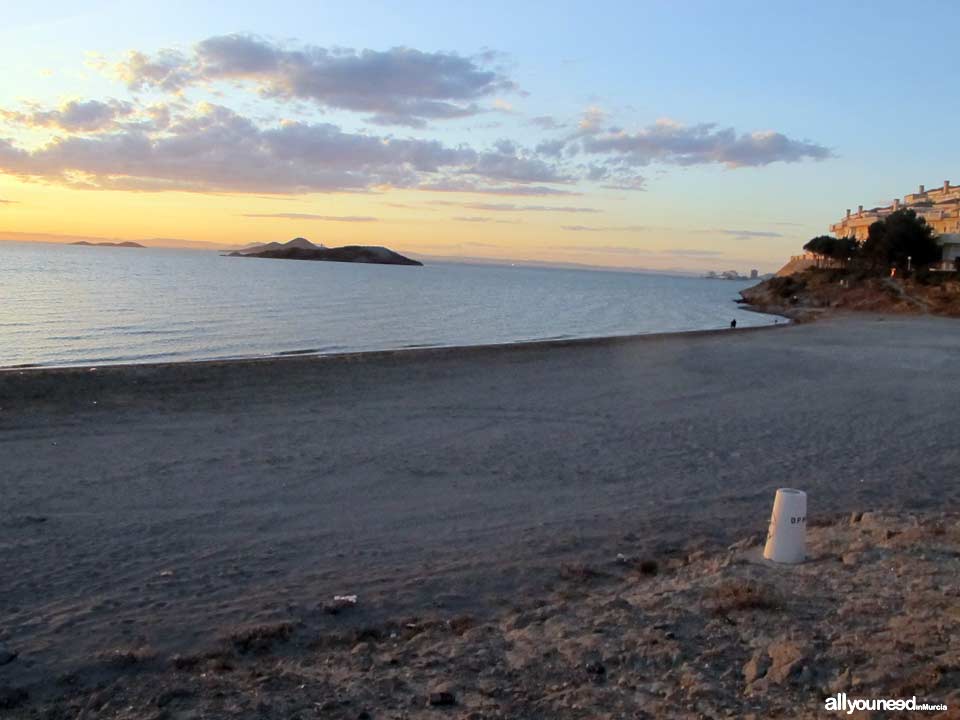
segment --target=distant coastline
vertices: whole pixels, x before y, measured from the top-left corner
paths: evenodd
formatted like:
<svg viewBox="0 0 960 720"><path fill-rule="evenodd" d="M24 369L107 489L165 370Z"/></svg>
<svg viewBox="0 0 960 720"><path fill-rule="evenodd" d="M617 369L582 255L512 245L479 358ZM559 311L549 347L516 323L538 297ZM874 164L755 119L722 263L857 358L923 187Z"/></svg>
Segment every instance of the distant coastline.
<svg viewBox="0 0 960 720"><path fill-rule="evenodd" d="M98 242L78 241L76 242L69 243L69 245L98 247L110 247L133 248L145 248L146 246L132 241L116 242Z"/></svg>

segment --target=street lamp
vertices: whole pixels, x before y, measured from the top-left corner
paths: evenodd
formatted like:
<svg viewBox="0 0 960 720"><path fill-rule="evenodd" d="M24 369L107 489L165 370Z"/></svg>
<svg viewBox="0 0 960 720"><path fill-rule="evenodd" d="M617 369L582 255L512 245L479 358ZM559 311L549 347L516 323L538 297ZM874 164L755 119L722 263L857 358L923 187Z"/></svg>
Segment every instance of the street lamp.
<svg viewBox="0 0 960 720"><path fill-rule="evenodd" d="M911 271L912 257L913 256L908 256L907 261L908 259L908 265L907 269L909 273Z"/></svg>

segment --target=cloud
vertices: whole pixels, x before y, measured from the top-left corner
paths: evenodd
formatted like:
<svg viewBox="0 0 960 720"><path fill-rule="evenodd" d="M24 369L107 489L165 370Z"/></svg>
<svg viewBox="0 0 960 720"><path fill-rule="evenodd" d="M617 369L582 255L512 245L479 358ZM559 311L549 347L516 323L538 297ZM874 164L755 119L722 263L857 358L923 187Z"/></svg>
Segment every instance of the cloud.
<svg viewBox="0 0 960 720"><path fill-rule="evenodd" d="M74 187L150 191L236 192L293 194L310 192L367 191L379 186L414 187L448 168L460 171L477 161L477 153L469 148L450 148L437 141L388 138L345 132L335 125L289 122L266 129L222 106L204 105L196 115L176 117L164 132L149 132L135 128L105 135L57 137L44 146L30 151L16 147L8 140L0 140L0 171L26 179L41 179Z"/></svg>
<svg viewBox="0 0 960 720"><path fill-rule="evenodd" d="M595 106L591 106L582 113L580 121L578 123L578 132L584 134L591 134L600 132L602 126L608 119L607 113L600 108Z"/></svg>
<svg viewBox="0 0 960 720"><path fill-rule="evenodd" d="M198 80L190 66L190 62L186 56L175 50L163 49L152 58L143 53L136 51L129 52L125 60L109 68L113 74L125 83L130 90L136 91L153 88L173 93L177 93ZM101 68L109 66L101 63Z"/></svg>
<svg viewBox="0 0 960 720"><path fill-rule="evenodd" d="M418 189L439 192L450 192L472 194L483 194L513 196L575 196L583 194L577 191L562 189L541 185L527 185L515 184L487 185L471 179L449 178L443 180L420 185Z"/></svg>
<svg viewBox="0 0 960 720"><path fill-rule="evenodd" d="M602 185L603 188L608 189L636 191L642 191L646 190L646 178L638 174L633 176L623 176L611 182Z"/></svg>
<svg viewBox="0 0 960 720"><path fill-rule="evenodd" d="M782 233L771 231L759 231L730 229L718 229L702 231L700 232L717 233L732 236L738 239L763 238L778 238L783 237Z"/></svg>
<svg viewBox="0 0 960 720"><path fill-rule="evenodd" d="M364 113L372 125L424 126L428 121L486 113L493 107L512 112L501 92L520 92L488 51L471 57L399 47L384 51L340 49L276 43L251 34L209 37L186 51L167 49L151 54L131 52L119 64L107 66L133 91L160 91L168 97L120 100L72 100L52 109L31 105L19 110L0 109L0 119L14 127L49 130L43 145L26 145L27 140L0 139L0 174L80 188L144 191L212 192L289 195L317 192L377 192L391 188L523 198L579 196L578 184L614 190L645 190L647 181L643 166L714 164L741 167L831 157L828 148L773 132L742 133L707 122L690 126L664 119L634 132L617 128L599 106L586 109L576 125L527 147L508 137L484 146L389 133L370 126L350 131L329 122L300 120L307 106ZM252 88L265 98L291 102L287 118L279 119L276 106L268 103L244 116L224 106L205 103L192 106L183 93L198 86L219 94L222 83ZM592 213L595 208L479 202L461 206L478 211ZM543 130L565 127L550 115L540 115L525 122ZM622 231L626 229L570 225L572 231ZM733 231L733 237L773 237Z"/></svg>
<svg viewBox="0 0 960 720"><path fill-rule="evenodd" d="M556 250L567 251L586 252L612 254L649 255L655 254L651 250L625 246L557 246Z"/></svg>
<svg viewBox="0 0 960 720"><path fill-rule="evenodd" d="M494 56L485 54L472 58L444 52L423 52L412 48L396 47L385 51L326 48L309 45L289 48L253 35L233 34L207 38L196 45L188 55L168 48L151 56L131 51L123 61L113 66L112 70L132 90L158 89L177 94L194 85L227 81L251 83L263 96L280 100L308 100L322 107L369 113L369 121L376 124L423 127L427 121L466 117L483 112L476 102L498 93L517 90L516 85L502 74L485 66Z"/></svg>
<svg viewBox="0 0 960 720"><path fill-rule="evenodd" d="M644 166L654 162L686 166L719 163L732 168L761 166L776 162L796 162L806 159L820 160L832 157L831 151L825 147L811 142L794 140L778 132L766 131L739 133L732 128L719 128L715 123L705 123L689 126L670 120L661 120L633 133L621 130L605 132L593 131L578 141L582 152L589 155L609 155L621 166Z"/></svg>
<svg viewBox="0 0 960 720"><path fill-rule="evenodd" d="M564 173L581 181L596 183L603 189L638 191L646 190L647 178L636 169L653 164L685 166L719 164L732 168L763 166L775 162L798 162L804 160L820 160L833 157L832 151L816 143L793 139L774 131L739 133L732 128L720 128L715 122L686 125L668 119L660 120L633 133L611 125L607 113L598 107L592 107L583 112L576 129L562 136L542 140L535 146L535 153L541 158L550 159L553 167L567 168ZM570 167L577 159L582 160L577 166Z"/></svg>
<svg viewBox="0 0 960 720"><path fill-rule="evenodd" d="M84 102L72 100L53 110L42 110L34 108L27 112L22 112L0 109L0 117L7 122L27 127L55 128L73 133L95 133L115 129L119 120L134 113L134 106L130 103L111 99L105 102L91 100Z"/></svg>
<svg viewBox="0 0 960 720"><path fill-rule="evenodd" d="M533 117L527 121L527 124L538 128L542 130L557 130L566 126L562 123L558 122L553 116L547 115L543 115L539 116Z"/></svg>
<svg viewBox="0 0 960 720"><path fill-rule="evenodd" d="M575 179L511 141L501 140L488 150L478 151L466 145L451 147L438 141L346 132L334 124L287 121L266 127L225 107L204 102L189 112L182 105L152 106L143 111L151 120L127 123L106 134L53 136L46 145L27 150L0 138L0 171L24 179L43 180L75 187L126 190L299 194L311 192L366 191L389 187L503 195L576 195L574 191L557 189L542 183L569 183Z"/></svg>
<svg viewBox="0 0 960 720"><path fill-rule="evenodd" d="M698 249L674 248L667 250L661 251L662 254L687 257L720 257L725 255L725 253L717 251Z"/></svg>
<svg viewBox="0 0 960 720"><path fill-rule="evenodd" d="M240 216L250 218L265 218L320 221L360 223L377 222L379 218L368 216L332 216L304 213L245 213Z"/></svg>
<svg viewBox="0 0 960 720"><path fill-rule="evenodd" d="M1 198L0 199L0 205L19 204L19 201L9 200Z"/></svg>
<svg viewBox="0 0 960 720"><path fill-rule="evenodd" d="M438 209L435 208L412 204L395 202L386 202L382 203L384 206L402 209L416 210L418 212L427 211L434 212Z"/></svg>
<svg viewBox="0 0 960 720"><path fill-rule="evenodd" d="M710 235L722 234L739 239L766 238L775 238L784 237L781 233L770 231L761 231L730 229L686 229L671 227L661 227L637 225L617 226L563 225L561 229L570 232L604 233L609 232L646 232L655 230L665 233L683 232Z"/></svg>
<svg viewBox="0 0 960 720"><path fill-rule="evenodd" d="M571 232L642 232L652 229L647 226L638 225L620 226L598 226L576 225L563 225L560 229Z"/></svg>
<svg viewBox="0 0 960 720"><path fill-rule="evenodd" d="M566 138L553 140L543 141L536 145L535 151L542 156L554 158L561 158L566 148L568 147Z"/></svg>
<svg viewBox="0 0 960 720"><path fill-rule="evenodd" d="M515 224L519 224L520 221L512 220L507 220L476 216L456 216L451 218L452 220L460 222L481 223Z"/></svg>
<svg viewBox="0 0 960 720"><path fill-rule="evenodd" d="M556 166L539 158L534 154L525 151L512 141L503 139L497 142L492 150L479 154L476 162L467 172L492 179L525 183L541 182L556 183L572 182L574 178L559 171Z"/></svg>
<svg viewBox="0 0 960 720"><path fill-rule="evenodd" d="M559 246L559 250L620 255L663 256L662 255L685 257L702 257L706 258L721 257L724 253L718 251L695 249L676 248L664 250L654 250L629 246Z"/></svg>
<svg viewBox="0 0 960 720"><path fill-rule="evenodd" d="M521 205L510 203L484 203L480 202L464 203L459 203L447 201L431 201L431 204L444 205L453 205L475 210L501 212L552 212L575 213L600 213L598 209L587 207L565 206L525 205Z"/></svg>

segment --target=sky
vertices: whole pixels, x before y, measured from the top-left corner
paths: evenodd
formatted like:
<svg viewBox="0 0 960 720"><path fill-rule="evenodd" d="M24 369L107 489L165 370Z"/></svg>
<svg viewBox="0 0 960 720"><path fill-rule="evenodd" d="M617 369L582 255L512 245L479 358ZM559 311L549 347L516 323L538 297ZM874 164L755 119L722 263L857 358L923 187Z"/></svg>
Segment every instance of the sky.
<svg viewBox="0 0 960 720"><path fill-rule="evenodd" d="M13 240L131 239L159 245L226 247L304 236L327 245L372 244L425 255L669 270L775 270L850 207L875 205L958 176L960 149L955 138L960 99L950 86L953 38L960 21L960 5L950 2L836 2L531 2L443 3L319 2L226 3L47 0L41 4L5 3L0 13L0 237Z"/></svg>

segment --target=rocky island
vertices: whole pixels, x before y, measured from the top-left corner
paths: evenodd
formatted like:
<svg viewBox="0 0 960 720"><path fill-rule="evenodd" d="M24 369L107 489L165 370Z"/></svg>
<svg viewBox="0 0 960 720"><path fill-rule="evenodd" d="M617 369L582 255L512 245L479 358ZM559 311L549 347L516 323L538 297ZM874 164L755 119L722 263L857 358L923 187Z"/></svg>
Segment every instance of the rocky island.
<svg viewBox="0 0 960 720"><path fill-rule="evenodd" d="M112 247L135 248L145 248L146 246L140 244L132 241L116 242L100 242L79 241L68 244L73 245L99 247Z"/></svg>
<svg viewBox="0 0 960 720"><path fill-rule="evenodd" d="M286 243L272 243L251 246L229 253L228 257L249 257L302 260L419 266L423 264L382 246L346 246L331 248L315 244L304 238L296 238Z"/></svg>

